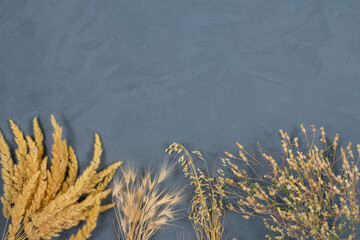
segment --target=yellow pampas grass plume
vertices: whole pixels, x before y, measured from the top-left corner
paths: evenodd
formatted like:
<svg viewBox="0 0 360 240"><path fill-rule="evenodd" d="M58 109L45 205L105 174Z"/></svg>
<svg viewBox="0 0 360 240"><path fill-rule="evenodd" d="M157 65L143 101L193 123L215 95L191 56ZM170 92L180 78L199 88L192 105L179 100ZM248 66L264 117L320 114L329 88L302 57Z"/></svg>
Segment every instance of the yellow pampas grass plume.
<svg viewBox="0 0 360 240"><path fill-rule="evenodd" d="M112 189L105 190L116 171L121 165L121 161L114 163L104 170L97 172L102 151L101 141L99 135L95 133L94 154L90 166L85 169L80 177L77 177L79 169L75 152L73 148L67 145L66 141L62 139L62 130L52 114L51 121L54 130L53 137L54 142L51 149L51 159L44 155L43 135L36 117L33 121L33 137L25 136L14 122L10 119L10 125L14 135L17 148L15 152L16 162L12 158L10 149L0 131L0 163L2 167L1 172L4 193L1 199L4 217L10 221L2 239L11 240L27 239L31 240L50 239L58 236L62 230L77 226L82 221L86 221L85 225L76 235L71 237L72 240L86 239L91 236L91 231L95 228L98 214L115 206L113 204L101 205L101 201L109 195Z"/></svg>

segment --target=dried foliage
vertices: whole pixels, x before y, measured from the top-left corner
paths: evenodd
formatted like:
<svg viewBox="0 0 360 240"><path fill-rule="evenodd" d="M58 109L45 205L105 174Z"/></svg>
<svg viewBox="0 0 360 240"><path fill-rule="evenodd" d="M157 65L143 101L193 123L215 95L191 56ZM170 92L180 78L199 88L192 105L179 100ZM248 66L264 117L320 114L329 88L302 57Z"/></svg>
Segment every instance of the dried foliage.
<svg viewBox="0 0 360 240"><path fill-rule="evenodd" d="M259 161L251 155L239 144L239 156L235 157L231 153L226 153L229 158L223 158L224 163L230 164L232 172L238 179L225 179L226 184L230 186L229 197L234 197L238 200L236 205L229 204L229 209L242 213L246 219L254 215L263 217L265 225L269 230L271 234L267 235L267 239L282 239L286 237L291 237L295 239L319 239L323 240L334 239L355 239L356 227L358 222L359 206L356 199L358 192L357 187L359 176L357 165L360 157L355 158L351 149L351 142L347 145L346 149L338 148L338 135L336 135L332 143L327 144L324 128L320 128L320 147L316 146L316 130L312 125L312 135L308 137L305 128L301 125L307 145L306 151L302 152L299 147L298 138L291 139L288 134L280 130L282 141L283 161L280 166L273 157L266 154L260 149L264 161ZM245 164L249 170L248 172L234 164L232 160L239 160ZM257 169L256 164L262 170L266 169L267 174L263 175ZM339 170L335 170L335 165L341 166ZM360 144L356 147L360 155Z"/></svg>
<svg viewBox="0 0 360 240"><path fill-rule="evenodd" d="M176 214L178 210L176 210L177 205L182 201L183 190L180 189L167 191L161 189L162 182L172 173L172 167L168 167L165 161L157 175L153 178L151 170L146 171L145 174L141 174L133 167L128 167L122 170L122 178L118 178L114 180L113 194L113 201L115 204L115 210L117 218L117 227L116 232L119 240L148 240L157 230L175 220Z"/></svg>
<svg viewBox="0 0 360 240"><path fill-rule="evenodd" d="M50 161L50 169L48 169L48 159L44 154L43 135L36 118L33 121L34 137L24 136L17 125L10 120L11 127L18 147L15 152L17 163L12 158L10 150L2 134L0 132L0 154L1 158L3 187L4 193L1 199L3 206L3 214L6 219L12 219L2 239L14 240L23 239L35 240L40 239L51 239L51 237L57 237L62 230L71 228L79 224L79 222L87 220L87 224L74 236L70 238L74 240L86 239L95 227L98 214L114 206L111 204L101 206L100 203L112 190L104 190L122 162L117 162L100 172L96 172L99 165L102 151L99 135L95 134L94 155L89 167L77 179L78 165L74 150L61 138L62 130L52 115L51 120L54 130L53 136L52 157Z"/></svg>
<svg viewBox="0 0 360 240"><path fill-rule="evenodd" d="M224 208L222 198L224 194L223 189L223 181L221 181L215 177L215 167L211 177L204 157L199 151L192 151L191 153L185 149L180 143L174 143L166 149L166 152L170 154L173 152L180 154L179 161L183 167L184 176L190 178L190 179L194 189L193 195L191 201L191 206L189 212L189 218L191 221L198 240L219 240L223 238L224 224ZM202 160L205 171L197 168L191 154L192 153ZM217 173L223 176L223 172L221 169L217 169Z"/></svg>

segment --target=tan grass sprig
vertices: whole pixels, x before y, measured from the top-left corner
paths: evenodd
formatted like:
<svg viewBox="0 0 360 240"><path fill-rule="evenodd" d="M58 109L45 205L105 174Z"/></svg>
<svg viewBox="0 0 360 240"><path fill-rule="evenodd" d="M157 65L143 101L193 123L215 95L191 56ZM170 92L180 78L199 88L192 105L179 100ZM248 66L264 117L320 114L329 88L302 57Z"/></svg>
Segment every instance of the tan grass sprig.
<svg viewBox="0 0 360 240"><path fill-rule="evenodd" d="M224 163L229 164L232 172L236 179L226 178L225 182L229 187L227 191L228 197L237 199L236 204L228 204L229 209L241 213L247 219L254 215L262 217L265 225L271 233L265 236L269 239L282 239L289 237L296 239L317 239L321 240L336 239L355 239L357 225L359 221L359 206L357 202L359 173L358 169L359 157L354 157L350 142L345 149L338 147L338 133L331 144L327 144L324 128L320 128L320 147L317 143L315 126L312 126L312 133L309 138L305 129L301 124L301 130L305 136L306 150L302 151L297 138L291 139L287 133L280 130L283 155L282 163L276 160L271 156L264 153L259 146L263 161L258 160L252 155L245 151L242 145L238 144L239 150L239 156L235 156L230 153L225 153L229 158L223 158ZM239 161L245 164L243 168L232 162ZM360 156L360 144L357 149ZM259 174L265 170L266 173Z"/></svg>
<svg viewBox="0 0 360 240"><path fill-rule="evenodd" d="M162 227L168 225L176 218L177 206L182 200L182 190L172 190L166 191L161 188L161 184L171 173L170 169L165 162L159 173L154 177L150 170L146 171L142 176L134 167L128 167L122 170L122 177L115 180L113 190L113 200L115 204L115 210L117 218L117 227L116 232L119 240L148 240L158 230Z"/></svg>
<svg viewBox="0 0 360 240"><path fill-rule="evenodd" d="M222 200L223 194L223 181L221 181L215 177L215 172L221 176L223 176L222 170L218 168L217 171L214 166L214 172L210 175L204 156L198 151L193 151L190 153L185 147L178 143L172 143L165 151L169 154L175 152L180 155L179 162L183 167L184 176L191 180L190 184L194 187L189 214L189 218L191 221L198 240L220 240L223 238L224 224L224 208ZM199 168L197 168L191 154L194 154L203 161L204 171Z"/></svg>
<svg viewBox="0 0 360 240"><path fill-rule="evenodd" d="M74 150L62 138L62 130L52 115L51 120L54 130L53 136L52 157L50 161L50 168L48 168L48 158L44 155L43 135L35 117L33 121L34 138L24 135L16 124L10 120L11 127L18 147L16 151L17 163L11 158L10 150L2 134L0 132L0 152L4 193L1 199L3 206L3 215L11 221L3 237L7 240L17 240L24 239L35 240L56 238L62 230L77 226L82 221L87 221L86 225L71 239L76 240L89 238L91 231L95 228L98 214L114 206L114 204L100 205L101 201L110 194L111 190L105 190L116 170L123 163L119 161L97 173L102 151L100 137L95 133L94 156L89 167L85 169L81 176L77 179L78 165Z"/></svg>

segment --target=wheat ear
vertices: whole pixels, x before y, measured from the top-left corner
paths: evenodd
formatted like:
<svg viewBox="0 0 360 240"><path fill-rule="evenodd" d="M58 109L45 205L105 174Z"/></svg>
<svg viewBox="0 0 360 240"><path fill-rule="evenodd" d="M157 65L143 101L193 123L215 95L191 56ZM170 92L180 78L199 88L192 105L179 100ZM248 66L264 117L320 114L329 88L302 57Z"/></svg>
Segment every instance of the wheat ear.
<svg viewBox="0 0 360 240"><path fill-rule="evenodd" d="M24 181L26 165L27 144L23 134L17 125L11 120L9 120L10 124L12 130L14 135L14 139L18 147L15 153L17 158L18 163L14 166L14 182L15 187L19 194L22 192Z"/></svg>
<svg viewBox="0 0 360 240"><path fill-rule="evenodd" d="M44 153L43 139L44 139L43 135L38 122L36 117L35 119L34 117L33 122L33 131L36 145L38 152L38 161L40 162Z"/></svg>
<svg viewBox="0 0 360 240"><path fill-rule="evenodd" d="M94 157L89 166L77 180L74 185L70 186L68 190L64 193L59 194L43 208L43 210L34 216L33 220L34 226L41 227L45 223L50 220L63 209L70 205L75 203L82 194L90 192L94 190L91 188L90 179L96 174L96 170L98 167L100 162L100 158L102 151L101 144L99 136L95 133L94 153Z"/></svg>
<svg viewBox="0 0 360 240"><path fill-rule="evenodd" d="M65 192L76 180L78 169L78 165L76 155L72 147L70 145L68 150L69 154L69 159L67 169L67 176L62 184L61 192Z"/></svg>
<svg viewBox="0 0 360 240"><path fill-rule="evenodd" d="M89 214L89 217L85 226L80 230L78 232L74 237L73 234L70 238L70 240L83 240L88 239L91 235L92 229L93 231L96 227L97 223L97 218L100 212L100 199L96 199L95 205L94 206L91 210Z"/></svg>
<svg viewBox="0 0 360 240"><path fill-rule="evenodd" d="M54 143L52 149L52 154L53 156L51 160L51 166L50 171L48 175L48 182L46 192L46 197L43 204L45 204L54 199L57 193L60 189L63 181L65 178L66 169L68 164L68 150L67 146L66 141L61 139L62 137L62 129L57 123L53 115L51 115L51 120L53 127L54 131L53 136Z"/></svg>
<svg viewBox="0 0 360 240"><path fill-rule="evenodd" d="M1 201L3 205L3 214L6 219L10 218L11 212L11 206L14 202L14 196L13 181L12 179L14 175L14 171L13 168L14 164L12 158L11 160L11 156L9 148L5 141L5 140L1 132L0 133L0 153L2 169L1 172L3 183L3 187L4 193L2 197L1 196Z"/></svg>
<svg viewBox="0 0 360 240"><path fill-rule="evenodd" d="M28 179L36 173L39 169L40 163L41 163L38 159L38 149L35 142L32 140L30 136L26 136L26 139L29 151L28 152L26 155L26 162L25 175L25 179Z"/></svg>
<svg viewBox="0 0 360 240"><path fill-rule="evenodd" d="M45 157L41 164L40 170L40 174L38 184L30 205L26 212L25 217L25 223L27 223L35 212L40 209L42 205L41 204L43 198L45 194L47 183L47 174L46 170L47 166L47 157Z"/></svg>
<svg viewBox="0 0 360 240"><path fill-rule="evenodd" d="M104 190L109 183L112 179L116 171L123 163L122 161L119 161L112 164L105 169L100 172L96 174L92 177L91 181L94 185L94 187L97 183L96 189L92 194L94 195Z"/></svg>
<svg viewBox="0 0 360 240"><path fill-rule="evenodd" d="M22 192L18 197L15 203L14 208L12 212L12 222L10 226L9 227L9 233L8 240L15 240L15 236L17 235L19 230L21 226L21 222L22 220L27 207L34 192L36 184L38 180L39 174L39 172L38 172L30 178L24 185L23 191Z"/></svg>

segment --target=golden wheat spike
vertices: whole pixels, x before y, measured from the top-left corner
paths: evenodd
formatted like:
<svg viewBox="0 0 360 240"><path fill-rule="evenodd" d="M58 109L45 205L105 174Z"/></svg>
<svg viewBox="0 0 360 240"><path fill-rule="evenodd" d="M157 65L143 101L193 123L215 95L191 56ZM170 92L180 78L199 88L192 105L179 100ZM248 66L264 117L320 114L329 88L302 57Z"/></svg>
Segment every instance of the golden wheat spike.
<svg viewBox="0 0 360 240"><path fill-rule="evenodd" d="M3 213L4 217L8 219L10 217L11 209L11 205L14 201L15 194L12 179L14 175L14 171L13 166L14 165L13 161L11 157L10 150L1 132L0 133L0 153L2 169L1 172L3 183L3 187L4 193L2 197L1 196L1 201L3 205Z"/></svg>
<svg viewBox="0 0 360 240"><path fill-rule="evenodd" d="M65 192L75 181L77 176L78 169L78 165L76 155L72 147L70 145L68 149L69 155L69 159L67 169L67 175L65 179L62 184L61 191L61 192Z"/></svg>
<svg viewBox="0 0 360 240"><path fill-rule="evenodd" d="M39 170L40 163L38 160L38 149L35 142L28 136L26 136L26 139L29 150L27 154L26 155L26 162L25 175L25 179L27 179L29 178Z"/></svg>
<svg viewBox="0 0 360 240"><path fill-rule="evenodd" d="M59 223L60 222L66 222L70 220L79 221L83 221L87 219L89 215L89 212L95 201L97 199L103 200L104 199L111 193L111 189L108 189L108 190L101 192L96 195L89 195L82 201L69 206L60 212L59 213L56 217Z"/></svg>
<svg viewBox="0 0 360 240"><path fill-rule="evenodd" d="M104 190L113 177L115 172L122 162L115 163L98 173L96 171L99 165L102 151L100 137L95 133L94 155L92 160L81 176L77 179L78 164L74 150L66 144L65 140L61 140L61 129L52 115L51 119L54 129L53 137L54 141L50 170L47 166L48 160L46 156L42 158L44 151L43 136L36 118L33 121L34 139L29 136L25 137L14 122L10 122L18 147L16 155L20 159L16 165L11 157L9 148L0 131L0 153L4 186L4 194L1 198L4 215L12 219L12 223L9 227L5 236L6 240L14 240L27 239L31 240L50 239L58 236L61 231L77 225L81 221L88 220L88 224L73 238L82 239L89 237L91 231L95 228L97 215L101 212L112 208L114 204L100 206L100 201L110 193L112 189ZM97 214L91 211L99 200ZM85 194L85 200L81 199Z"/></svg>
<svg viewBox="0 0 360 240"><path fill-rule="evenodd" d="M91 181L92 178L97 174L96 171L100 163L102 151L101 143L100 138L98 134L95 134L94 150L93 159L90 163L90 166L86 168L82 175L77 179L73 186L76 188L81 189L85 187L86 189L90 189L94 187L94 186Z"/></svg>
<svg viewBox="0 0 360 240"><path fill-rule="evenodd" d="M13 184L15 191L15 196L18 196L21 192L23 188L23 176L20 170L20 168L18 164L14 164L13 168L14 170L14 175L12 181L13 179Z"/></svg>
<svg viewBox="0 0 360 240"><path fill-rule="evenodd" d="M96 170L99 165L100 161L101 153L102 155L102 150L100 138L98 134L96 132L95 136L94 151L93 161L95 169L93 170Z"/></svg>
<svg viewBox="0 0 360 240"><path fill-rule="evenodd" d="M26 212L25 217L25 221L26 221L30 220L33 214L42 207L41 202L42 204L42 200L45 195L46 188L47 186L47 173L46 168L47 170L47 157L45 157L41 164L40 169L40 175L37 187L33 197L30 205Z"/></svg>
<svg viewBox="0 0 360 240"><path fill-rule="evenodd" d="M94 191L90 179L96 174L96 170L100 162L100 156L102 151L101 144L99 136L95 133L94 153L94 157L89 166L77 180L65 193L61 193L59 194L43 208L43 210L34 216L33 221L36 226L41 226L45 223L49 221L64 208L74 203L78 200L81 195Z"/></svg>
<svg viewBox="0 0 360 240"><path fill-rule="evenodd" d="M16 124L11 120L9 120L11 127L12 130L15 138L14 139L18 147L16 151L17 163L17 172L15 172L15 177L18 179L16 179L18 191L22 191L23 186L24 182L25 171L26 165L26 155L28 151L27 150L27 143L22 132Z"/></svg>
<svg viewBox="0 0 360 240"><path fill-rule="evenodd" d="M114 163L92 177L91 182L95 187L96 185L96 190L92 193L90 194L96 194L104 190L109 183L112 179L116 171L123 163L122 161L117 161L119 162Z"/></svg>
<svg viewBox="0 0 360 240"><path fill-rule="evenodd" d="M54 142L52 148L52 154L53 156L51 160L50 174L48 178L48 182L46 192L46 197L44 203L48 202L54 198L60 189L65 178L66 170L68 163L68 150L66 142L62 140L62 129L57 123L54 116L51 114L51 121L54 129L53 138Z"/></svg>
<svg viewBox="0 0 360 240"><path fill-rule="evenodd" d="M100 208L100 213L104 212L114 207L116 205L113 203L108 203L110 204L102 205ZM89 216L89 209L86 209L86 211L85 209L81 215L83 220L87 219Z"/></svg>
<svg viewBox="0 0 360 240"><path fill-rule="evenodd" d="M89 214L89 217L85 226L80 230L78 232L74 237L73 234L70 238L70 240L84 240L90 237L91 235L92 230L96 228L97 222L97 218L100 212L100 199L96 199L95 205L94 206L91 210Z"/></svg>
<svg viewBox="0 0 360 240"><path fill-rule="evenodd" d="M11 216L12 220L12 222L8 230L9 233L8 240L15 240L15 236L16 236L21 226L21 222L23 218L28 205L34 192L35 188L36 187L39 175L39 172L38 172L32 176L24 185L23 191L22 192L16 200L14 206Z"/></svg>
<svg viewBox="0 0 360 240"><path fill-rule="evenodd" d="M75 185L77 184L82 185L79 183L85 182L85 179L91 180L96 173L96 171L100 163L102 151L101 143L100 138L98 134L95 134L94 151L93 155L93 159L90 163L90 166L86 168L82 175L81 176L75 183ZM88 186L91 186L90 182L88 182Z"/></svg>
<svg viewBox="0 0 360 240"><path fill-rule="evenodd" d="M41 161L43 157L42 157L44 153L44 149L43 140L44 138L40 127L38 122L37 118L34 118L33 121L33 130L36 146L38 150L38 158L39 162Z"/></svg>
<svg viewBox="0 0 360 240"><path fill-rule="evenodd" d="M1 160L0 162L2 166L1 173L1 175L3 182L4 195L1 198L1 202L3 205L3 214L6 219L10 218L11 206L11 205L14 201L15 193L12 179L14 175L14 163L11 157L9 146L6 143L4 137L0 131L0 154Z"/></svg>
<svg viewBox="0 0 360 240"><path fill-rule="evenodd" d="M54 236L52 235L57 233L64 229L69 229L79 224L80 221L83 221L89 218L91 209L96 201L97 200L101 200L105 198L110 194L111 190L110 189L93 196L89 196L84 200L80 202L71 205L63 209L55 215L53 216L53 220L49 221L45 224L38 226L37 227L41 232L49 236Z"/></svg>

